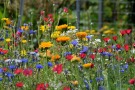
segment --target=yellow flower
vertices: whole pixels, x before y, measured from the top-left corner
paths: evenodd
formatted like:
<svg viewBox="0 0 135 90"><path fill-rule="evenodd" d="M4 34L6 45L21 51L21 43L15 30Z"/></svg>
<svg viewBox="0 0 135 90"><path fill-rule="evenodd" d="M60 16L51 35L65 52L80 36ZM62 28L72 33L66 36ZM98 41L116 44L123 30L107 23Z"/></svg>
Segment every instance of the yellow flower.
<svg viewBox="0 0 135 90"><path fill-rule="evenodd" d="M57 55L52 55L51 57L51 61L55 61L60 59L60 55L56 54Z"/></svg>
<svg viewBox="0 0 135 90"><path fill-rule="evenodd" d="M11 40L12 39L8 38L4 40L6 40L6 42L10 42Z"/></svg>
<svg viewBox="0 0 135 90"><path fill-rule="evenodd" d="M78 38L85 38L87 35L87 33L85 32L77 32L76 35Z"/></svg>
<svg viewBox="0 0 135 90"><path fill-rule="evenodd" d="M96 30L90 30L90 32L88 33L92 34L96 34Z"/></svg>
<svg viewBox="0 0 135 90"><path fill-rule="evenodd" d="M76 56L77 55L73 55L73 59L72 57L71 62L77 61L80 62L81 60L81 58Z"/></svg>
<svg viewBox="0 0 135 90"><path fill-rule="evenodd" d="M77 28L74 26L68 26L67 28L71 30L73 30Z"/></svg>
<svg viewBox="0 0 135 90"><path fill-rule="evenodd" d="M61 31L63 29L65 29L69 26L65 24L61 25L55 27L56 30Z"/></svg>
<svg viewBox="0 0 135 90"><path fill-rule="evenodd" d="M70 37L66 36L61 36L57 38L56 41L61 42L65 42L70 40Z"/></svg>
<svg viewBox="0 0 135 90"><path fill-rule="evenodd" d="M84 69L85 68L88 68L92 66L92 63L85 63L87 64L83 64Z"/></svg>
<svg viewBox="0 0 135 90"><path fill-rule="evenodd" d="M28 41L26 40L22 40L22 44L23 42L24 44Z"/></svg>
<svg viewBox="0 0 135 90"><path fill-rule="evenodd" d="M50 42L41 42L41 45L40 43L39 48L44 48L42 49L46 48L44 49L50 48L53 44Z"/></svg>
<svg viewBox="0 0 135 90"><path fill-rule="evenodd" d="M29 26L21 26L21 29L24 30L28 30L29 28Z"/></svg>
<svg viewBox="0 0 135 90"><path fill-rule="evenodd" d="M26 54L26 50L21 50L21 56L25 56Z"/></svg>
<svg viewBox="0 0 135 90"><path fill-rule="evenodd" d="M6 21L10 18L3 18L0 20L5 21Z"/></svg>
<svg viewBox="0 0 135 90"><path fill-rule="evenodd" d="M49 29L50 28L46 25L41 25L40 28L41 31L43 32Z"/></svg>
<svg viewBox="0 0 135 90"><path fill-rule="evenodd" d="M115 34L115 31L111 30L107 30L102 33L106 34Z"/></svg>
<svg viewBox="0 0 135 90"><path fill-rule="evenodd" d="M78 81L76 79L75 81L71 81L72 84L74 85L78 85Z"/></svg>
<svg viewBox="0 0 135 90"><path fill-rule="evenodd" d="M55 38L54 39L60 36L60 34L54 33L52 33L51 36L51 38Z"/></svg>
<svg viewBox="0 0 135 90"><path fill-rule="evenodd" d="M106 26L104 26L99 30L103 31L109 28L109 27L105 25Z"/></svg>
<svg viewBox="0 0 135 90"><path fill-rule="evenodd" d="M8 18L2 18L1 20L6 22L7 25L11 24L11 20Z"/></svg>
<svg viewBox="0 0 135 90"><path fill-rule="evenodd" d="M47 52L41 53L39 53L40 56L45 57L51 58L52 55L50 50L47 50Z"/></svg>

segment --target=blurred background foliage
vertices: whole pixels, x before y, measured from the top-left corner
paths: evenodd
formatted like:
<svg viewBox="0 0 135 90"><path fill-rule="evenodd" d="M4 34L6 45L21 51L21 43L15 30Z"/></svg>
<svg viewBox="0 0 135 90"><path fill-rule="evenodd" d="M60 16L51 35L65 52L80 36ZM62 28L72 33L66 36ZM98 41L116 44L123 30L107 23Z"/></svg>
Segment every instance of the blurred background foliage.
<svg viewBox="0 0 135 90"><path fill-rule="evenodd" d="M64 7L65 7L69 8L70 12L71 15L69 20L71 24L76 25L76 0L24 0L24 9L23 18L22 22L29 23L27 22L31 22L31 17L32 19L32 23L35 25L39 19L40 15L40 11L44 10L45 11L45 15L52 13L53 15L55 12L56 18L59 14L60 10ZM131 12L134 12L134 5L131 5L130 1L131 2L135 0L104 0L103 7L103 19L104 25L109 25L112 27L117 27L115 26L121 27L125 27L124 23L125 24L126 22L126 26L129 24L133 24L135 20L133 19L134 15L135 14ZM99 0L80 0L81 4L80 5L80 11L81 9L80 16L80 25L82 29L97 29L98 23L98 10ZM5 17L7 17L13 19L17 19L18 17L20 4L20 0L0 0L0 18ZM59 24L66 23L67 18L62 18ZM5 13L4 11L5 9Z"/></svg>

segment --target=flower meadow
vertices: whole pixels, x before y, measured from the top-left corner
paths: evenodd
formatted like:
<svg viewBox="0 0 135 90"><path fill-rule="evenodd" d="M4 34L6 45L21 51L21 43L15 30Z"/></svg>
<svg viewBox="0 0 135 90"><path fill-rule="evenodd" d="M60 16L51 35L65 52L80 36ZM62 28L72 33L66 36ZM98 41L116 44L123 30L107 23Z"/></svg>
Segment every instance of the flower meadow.
<svg viewBox="0 0 135 90"><path fill-rule="evenodd" d="M70 21L68 19L69 17L68 8L63 8L63 12L59 13L59 17L56 18L54 14L48 14L46 17L44 11L41 11L38 23L34 27L31 22L29 23L25 23L17 29L15 21L6 17L1 18L0 43L0 90L134 90L135 88L135 42L128 43L127 41L133 41L131 37L133 32L132 29L126 28L115 31L105 26L98 31L94 30L79 30L73 25L69 24ZM58 24L61 17L67 17L67 22L60 25ZM99 35L103 34L103 36Z"/></svg>

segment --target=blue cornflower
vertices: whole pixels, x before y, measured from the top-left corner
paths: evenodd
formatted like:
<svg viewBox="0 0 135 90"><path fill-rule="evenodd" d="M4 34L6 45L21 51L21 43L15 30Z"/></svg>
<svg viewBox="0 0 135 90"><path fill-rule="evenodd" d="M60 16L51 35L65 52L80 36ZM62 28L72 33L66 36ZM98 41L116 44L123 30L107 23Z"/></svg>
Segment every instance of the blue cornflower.
<svg viewBox="0 0 135 90"><path fill-rule="evenodd" d="M0 78L0 81L4 80L2 79L4 78Z"/></svg>
<svg viewBox="0 0 135 90"><path fill-rule="evenodd" d="M112 57L112 54L108 52L101 52L101 55L110 57L111 55Z"/></svg>
<svg viewBox="0 0 135 90"><path fill-rule="evenodd" d="M86 90L90 90L89 85L87 81L88 80L84 80L85 85L86 89Z"/></svg>
<svg viewBox="0 0 135 90"><path fill-rule="evenodd" d="M103 81L103 78L101 77L96 77L96 81L98 82Z"/></svg>
<svg viewBox="0 0 135 90"><path fill-rule="evenodd" d="M30 34L35 34L36 32L34 30L30 30L29 33Z"/></svg>
<svg viewBox="0 0 135 90"><path fill-rule="evenodd" d="M126 64L124 65L123 66L124 69L128 69L128 64Z"/></svg>
<svg viewBox="0 0 135 90"><path fill-rule="evenodd" d="M124 69L123 68L119 71L123 73L124 73Z"/></svg>
<svg viewBox="0 0 135 90"><path fill-rule="evenodd" d="M104 86L100 86L99 85L98 90L105 90Z"/></svg>
<svg viewBox="0 0 135 90"><path fill-rule="evenodd" d="M12 70L13 70L17 67L15 65L11 65L8 67Z"/></svg>
<svg viewBox="0 0 135 90"><path fill-rule="evenodd" d="M54 65L50 62L48 62L48 66L51 67Z"/></svg>
<svg viewBox="0 0 135 90"><path fill-rule="evenodd" d="M21 33L23 32L25 32L21 29L16 30Z"/></svg>
<svg viewBox="0 0 135 90"><path fill-rule="evenodd" d="M37 64L36 67L38 69L42 69L44 67L40 64Z"/></svg>
<svg viewBox="0 0 135 90"><path fill-rule="evenodd" d="M6 76L10 78L11 76L11 78L15 76L11 73L10 72L6 72L5 75Z"/></svg>
<svg viewBox="0 0 135 90"><path fill-rule="evenodd" d="M78 41L76 40L74 40L70 43L73 44L75 46L79 45L78 44Z"/></svg>
<svg viewBox="0 0 135 90"><path fill-rule="evenodd" d="M80 53L84 53L88 51L88 47L87 46L83 46L83 48L80 52Z"/></svg>
<svg viewBox="0 0 135 90"><path fill-rule="evenodd" d="M1 67L0 69L0 73L3 73L3 69Z"/></svg>
<svg viewBox="0 0 135 90"><path fill-rule="evenodd" d="M89 35L85 37L88 39L89 41L92 37L92 35Z"/></svg>
<svg viewBox="0 0 135 90"><path fill-rule="evenodd" d="M4 41L4 38L0 38L0 41Z"/></svg>
<svg viewBox="0 0 135 90"><path fill-rule="evenodd" d="M28 59L24 58L20 59L22 60L22 63L27 63L28 61Z"/></svg>

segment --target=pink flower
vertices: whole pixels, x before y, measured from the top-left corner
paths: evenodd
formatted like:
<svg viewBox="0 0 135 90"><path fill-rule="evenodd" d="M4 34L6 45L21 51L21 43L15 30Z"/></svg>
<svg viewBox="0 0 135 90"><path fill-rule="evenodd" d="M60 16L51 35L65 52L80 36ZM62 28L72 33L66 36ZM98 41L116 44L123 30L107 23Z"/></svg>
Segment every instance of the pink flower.
<svg viewBox="0 0 135 90"><path fill-rule="evenodd" d="M129 80L129 84L135 84L135 79L133 78Z"/></svg>
<svg viewBox="0 0 135 90"><path fill-rule="evenodd" d="M24 69L23 74L23 75L27 76L31 76L33 72L33 70L31 69Z"/></svg>
<svg viewBox="0 0 135 90"><path fill-rule="evenodd" d="M63 10L66 14L68 12L68 8L64 7Z"/></svg>

